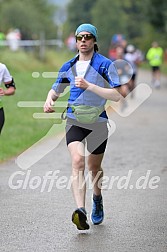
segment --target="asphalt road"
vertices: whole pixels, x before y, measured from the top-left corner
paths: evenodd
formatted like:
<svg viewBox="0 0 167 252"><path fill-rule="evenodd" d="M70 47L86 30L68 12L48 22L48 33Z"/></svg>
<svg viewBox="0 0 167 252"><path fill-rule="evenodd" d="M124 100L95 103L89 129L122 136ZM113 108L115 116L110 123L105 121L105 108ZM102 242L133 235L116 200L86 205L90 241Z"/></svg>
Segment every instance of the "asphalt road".
<svg viewBox="0 0 167 252"><path fill-rule="evenodd" d="M28 151L20 159L17 157L1 165L0 170L0 252L60 252L64 251L71 252L111 252L167 252L167 246L167 132L167 79L162 77L162 87L158 90L153 89L151 95L144 102L142 98L147 92L142 93L140 89L136 90L135 98L127 100L131 112L123 113L117 107L116 112L110 111L111 126L115 127L109 139L107 148L103 163L105 177L103 194L104 202L105 218L103 224L95 226L90 223L90 230L84 231L78 231L71 221L71 215L74 209L75 205L70 188L70 157L63 138L54 138L43 141L33 149ZM142 82L150 84L151 74L140 70L137 82L139 87ZM87 196L87 205L88 219L91 212L91 199L92 195L91 184L87 181L88 185Z"/></svg>

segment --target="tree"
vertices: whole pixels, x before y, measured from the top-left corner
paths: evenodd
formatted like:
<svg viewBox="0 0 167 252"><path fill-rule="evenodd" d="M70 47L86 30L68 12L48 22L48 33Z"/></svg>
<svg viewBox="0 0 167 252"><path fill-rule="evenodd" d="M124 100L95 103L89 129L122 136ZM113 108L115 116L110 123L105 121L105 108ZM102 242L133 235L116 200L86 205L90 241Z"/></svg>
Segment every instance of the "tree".
<svg viewBox="0 0 167 252"><path fill-rule="evenodd" d="M122 10L120 7L119 0L115 1L105 0L98 0L95 5L91 12L92 14L92 18L94 25L98 27L99 39L99 43L100 51L105 54L107 55L108 53L109 46L111 42L111 38L113 34L118 33L125 33L125 22L123 22L124 18L125 18L122 14Z"/></svg>
<svg viewBox="0 0 167 252"><path fill-rule="evenodd" d="M74 31L78 25L85 22L87 23L89 22L95 25L98 29L99 34L99 38L98 45L99 43L100 52L107 55L112 36L113 34L117 34L119 33L124 34L128 42L133 44L143 50L147 50L151 43L153 39L160 40L161 44L165 46L166 42L167 22L167 0L145 0L144 5L142 0L116 0L118 1L110 0L97 0L93 1L87 0L72 0L67 10L67 14L68 18L66 25L68 27L68 31Z"/></svg>
<svg viewBox="0 0 167 252"><path fill-rule="evenodd" d="M141 37L142 31L142 26L141 26L145 19L143 9L143 5L140 0L132 1L134 0L123 0L125 1L119 0L115 1L107 0L98 0L94 1L84 0L73 0L68 8L68 25L72 31L80 24L86 22L86 23L90 22L97 26L99 33L99 46L101 52L107 55L109 46L110 44L112 35L116 33L120 33L125 35L128 40L132 40Z"/></svg>
<svg viewBox="0 0 167 252"><path fill-rule="evenodd" d="M67 9L68 14L68 18L66 24L69 33L73 31L82 23L91 23L92 21L91 11L97 0L92 1L88 0L72 0L68 6Z"/></svg>
<svg viewBox="0 0 167 252"><path fill-rule="evenodd" d="M0 16L0 23L3 23L3 32L7 32L8 29L13 28L19 28L24 38L30 38L35 34L36 37L38 37L40 32L44 31L47 37L51 37L53 30L55 35L55 26L53 20L53 15L55 10L52 6L48 5L48 4L47 0L35 0L37 1L29 0L21 0L23 1L15 0L10 0L6 1L2 1L1 5Z"/></svg>
<svg viewBox="0 0 167 252"><path fill-rule="evenodd" d="M147 11L148 9L148 14L149 20L152 25L155 29L156 31L163 32L167 32L167 4L166 0L149 0L148 2L148 6Z"/></svg>

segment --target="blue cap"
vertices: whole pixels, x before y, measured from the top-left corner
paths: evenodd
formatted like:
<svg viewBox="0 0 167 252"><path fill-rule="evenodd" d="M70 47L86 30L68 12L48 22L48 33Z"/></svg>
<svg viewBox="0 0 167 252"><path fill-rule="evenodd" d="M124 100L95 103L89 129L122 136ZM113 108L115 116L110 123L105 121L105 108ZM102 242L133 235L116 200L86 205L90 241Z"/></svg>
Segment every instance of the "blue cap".
<svg viewBox="0 0 167 252"><path fill-rule="evenodd" d="M81 24L76 30L75 34L76 36L81 32L85 31L91 33L95 38L97 42L97 36L98 38L97 33L97 28L91 24L88 24L84 23L86 24Z"/></svg>

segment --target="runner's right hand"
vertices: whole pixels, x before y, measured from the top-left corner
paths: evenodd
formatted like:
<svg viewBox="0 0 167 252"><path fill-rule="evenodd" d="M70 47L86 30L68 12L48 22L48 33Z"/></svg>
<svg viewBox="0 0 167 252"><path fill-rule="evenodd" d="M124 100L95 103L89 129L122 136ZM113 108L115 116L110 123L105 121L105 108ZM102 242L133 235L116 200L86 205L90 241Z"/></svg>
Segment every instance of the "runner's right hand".
<svg viewBox="0 0 167 252"><path fill-rule="evenodd" d="M54 108L53 110L54 103L55 102L51 99L48 100L47 99L44 105L44 112L49 113L55 112Z"/></svg>

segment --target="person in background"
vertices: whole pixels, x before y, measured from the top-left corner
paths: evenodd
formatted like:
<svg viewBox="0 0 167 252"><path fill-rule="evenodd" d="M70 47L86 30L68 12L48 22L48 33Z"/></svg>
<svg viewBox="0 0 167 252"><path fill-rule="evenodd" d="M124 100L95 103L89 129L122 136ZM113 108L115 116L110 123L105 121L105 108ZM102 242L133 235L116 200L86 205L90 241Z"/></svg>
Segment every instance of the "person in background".
<svg viewBox="0 0 167 252"><path fill-rule="evenodd" d="M89 173L92 177L93 185L93 203L91 216L91 220L94 225L98 225L103 222L104 217L102 191L101 193L101 181L103 177L102 161L103 159L108 137L108 118L104 106L108 99L116 102L120 100L120 95L117 89L120 87L119 78L115 67L112 61L98 53L98 47L97 42L98 38L97 33L97 28L91 24L82 24L76 29L75 36L78 55L64 64L60 70L58 77L48 94L44 106L44 112L49 113L54 112L53 105L54 103L67 86L70 86L70 91L67 110L66 135L66 140L69 151L71 155L72 165L72 185L73 193L77 208L74 211L72 215L72 222L76 225L79 230L85 230L90 228L87 218L86 203L86 192L85 175L84 177L86 159L85 154L85 145L87 142L87 149L89 153L87 161L88 165ZM92 117L93 114L94 120L90 121ZM94 112L98 110L100 112Z"/></svg>
<svg viewBox="0 0 167 252"><path fill-rule="evenodd" d="M76 52L76 42L75 35L72 33L71 33L65 42L66 42L67 47L70 51L75 52Z"/></svg>
<svg viewBox="0 0 167 252"><path fill-rule="evenodd" d="M1 41L4 41L6 38L5 34L0 30L0 44L1 46Z"/></svg>
<svg viewBox="0 0 167 252"><path fill-rule="evenodd" d="M7 68L5 64L0 63L0 135L5 121L4 108L3 110L2 97L5 96L9 96L14 94L15 92L15 85L14 81ZM2 83L4 83L5 87L6 88L2 88Z"/></svg>
<svg viewBox="0 0 167 252"><path fill-rule="evenodd" d="M8 43L10 50L14 52L19 50L21 37L21 34L19 29L13 29L11 28L8 32L6 36L6 39Z"/></svg>
<svg viewBox="0 0 167 252"><path fill-rule="evenodd" d="M125 55L125 50L124 46L118 45L116 48L115 60L114 62L118 72L119 78L121 85L119 89L119 93L120 92L122 96L119 102L120 102L121 106L121 111L122 111L126 108L128 104L126 99L124 99L128 94L129 90L128 88L128 84L127 84L130 79L131 75L130 73L129 75L130 69L130 68L128 64L124 59Z"/></svg>
<svg viewBox="0 0 167 252"><path fill-rule="evenodd" d="M160 74L161 76L160 68L163 62L163 50L158 44L155 40L152 44L152 46L148 51L146 55L146 59L148 60L149 64L152 69L152 86L156 88L160 88Z"/></svg>
<svg viewBox="0 0 167 252"><path fill-rule="evenodd" d="M122 34L114 34L112 37L110 46L108 54L109 59L113 60L112 61L117 59L117 49L120 48L118 47L123 48L124 54L126 49L127 43L127 42L124 35Z"/></svg>
<svg viewBox="0 0 167 252"><path fill-rule="evenodd" d="M134 93L135 92L132 92L134 90L136 83L135 84L136 80L136 79L138 67L138 65L142 62L143 58L142 60L142 55L139 50L136 50L135 46L131 44L129 44L126 48L126 52L124 56L124 59L131 65L132 69L132 75L130 80L127 84L128 86L129 92L131 92L131 98L133 97Z"/></svg>

